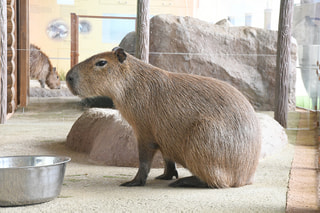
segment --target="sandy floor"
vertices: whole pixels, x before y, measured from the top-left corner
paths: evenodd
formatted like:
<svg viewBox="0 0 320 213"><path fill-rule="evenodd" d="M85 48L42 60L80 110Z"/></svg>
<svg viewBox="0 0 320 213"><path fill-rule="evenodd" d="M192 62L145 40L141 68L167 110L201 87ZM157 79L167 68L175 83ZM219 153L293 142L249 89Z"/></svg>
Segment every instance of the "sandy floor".
<svg viewBox="0 0 320 213"><path fill-rule="evenodd" d="M133 178L137 170L136 168L109 167L88 162L85 154L74 152L65 146L66 137L73 123L83 110L77 104L79 100L75 98L64 98L64 100L53 98L42 99L32 98L27 108L18 110L6 125L0 125L0 156L23 155L36 155L49 154L70 156L72 160L67 166L64 182L60 196L52 201L42 204L19 207L0 208L0 212L105 212L269 212L285 212L288 181L293 154L293 145L288 145L280 152L261 161L257 170L254 184L245 187L225 189L207 189L171 188L167 186L171 181L163 181L153 179L158 175L162 174L162 169L152 169L149 176L146 186L129 188L118 185ZM179 173L180 177L190 175L187 170L180 168Z"/></svg>

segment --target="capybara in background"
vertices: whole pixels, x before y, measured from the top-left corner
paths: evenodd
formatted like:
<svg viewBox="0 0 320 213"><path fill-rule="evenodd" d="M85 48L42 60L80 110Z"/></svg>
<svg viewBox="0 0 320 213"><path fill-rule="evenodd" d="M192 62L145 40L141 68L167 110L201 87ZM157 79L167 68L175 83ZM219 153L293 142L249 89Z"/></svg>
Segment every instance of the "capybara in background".
<svg viewBox="0 0 320 213"><path fill-rule="evenodd" d="M60 79L56 71L56 67L52 67L52 65L48 57L45 53L40 50L40 48L32 44L30 46L30 77L33 79L38 79L40 83L42 88L44 88L46 83L50 89L60 89Z"/></svg>
<svg viewBox="0 0 320 213"><path fill-rule="evenodd" d="M124 186L141 186L145 184L155 152L159 149L163 155L166 165L163 175L156 178L163 179L171 179L178 176L175 162L180 164L189 170L194 176L182 178L175 181L169 186L202 187L220 188L229 187L237 187L252 183L254 174L258 163L261 145L261 140L259 123L253 108L246 98L234 87L222 81L216 79L186 74L168 72L143 62L128 54L121 48L114 48L112 52L107 52L95 55L73 67L67 74L66 79L70 90L75 94L83 97L102 96L107 96L111 98L124 119L126 119L133 129L138 142L140 168L133 180L122 184Z"/></svg>

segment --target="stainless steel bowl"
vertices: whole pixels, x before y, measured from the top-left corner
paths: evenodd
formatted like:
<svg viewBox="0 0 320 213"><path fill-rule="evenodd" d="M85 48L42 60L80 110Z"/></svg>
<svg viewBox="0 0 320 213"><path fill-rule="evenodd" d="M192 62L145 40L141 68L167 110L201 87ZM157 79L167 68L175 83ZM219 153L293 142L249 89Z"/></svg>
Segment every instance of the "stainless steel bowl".
<svg viewBox="0 0 320 213"><path fill-rule="evenodd" d="M59 195L62 187L66 165L71 159L70 157L54 156L12 156L8 157L0 157L0 206L14 206L34 204L50 201Z"/></svg>

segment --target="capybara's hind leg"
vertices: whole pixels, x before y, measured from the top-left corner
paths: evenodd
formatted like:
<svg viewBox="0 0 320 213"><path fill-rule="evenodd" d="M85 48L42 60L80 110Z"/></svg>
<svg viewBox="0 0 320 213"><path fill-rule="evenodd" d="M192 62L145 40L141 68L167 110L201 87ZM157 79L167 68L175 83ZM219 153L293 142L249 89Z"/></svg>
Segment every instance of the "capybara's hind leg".
<svg viewBox="0 0 320 213"><path fill-rule="evenodd" d="M165 158L165 169L164 174L160 175L161 176L156 177L156 179L169 180L173 179L174 175L175 176L177 180L178 178L178 173L176 169L175 162L174 162L170 160L166 160Z"/></svg>
<svg viewBox="0 0 320 213"><path fill-rule="evenodd" d="M198 178L195 176L189 176L191 177L187 177L179 179L176 181L170 184L169 186L174 187L188 187L203 188L207 188L209 187L206 183L202 181Z"/></svg>

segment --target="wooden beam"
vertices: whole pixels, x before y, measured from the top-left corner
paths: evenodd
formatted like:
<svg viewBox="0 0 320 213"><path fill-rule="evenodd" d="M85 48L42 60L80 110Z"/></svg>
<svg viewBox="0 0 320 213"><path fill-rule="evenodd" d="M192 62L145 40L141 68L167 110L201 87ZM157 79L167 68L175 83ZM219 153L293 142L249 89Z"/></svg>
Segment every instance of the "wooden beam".
<svg viewBox="0 0 320 213"><path fill-rule="evenodd" d="M19 106L23 107L27 106L28 102L29 94L29 81L30 83L29 74L29 19L29 0L25 0L21 1L17 1L17 7L18 13L17 11L18 27L17 32L18 30L18 37L17 41L18 45L18 63L17 67L18 71L18 88Z"/></svg>
<svg viewBox="0 0 320 213"><path fill-rule="evenodd" d="M293 15L293 0L281 0L280 5L280 9L278 31L277 49L276 72L276 78L275 101L275 113L274 118L285 128L287 127L288 105L289 81L289 76L291 61L291 27Z"/></svg>
<svg viewBox="0 0 320 213"><path fill-rule="evenodd" d="M3 124L6 122L7 118L7 1L5 0L0 0L0 123Z"/></svg>
<svg viewBox="0 0 320 213"><path fill-rule="evenodd" d="M124 17L120 16L100 16L84 15L77 15L78 18L90 18L105 19L124 19L128 20L126 19L131 19L135 20L137 18L135 17L128 17L122 16Z"/></svg>
<svg viewBox="0 0 320 213"><path fill-rule="evenodd" d="M71 51L70 56L71 58L70 67L72 67L78 63L79 49L79 20L78 16L74 13L71 13Z"/></svg>
<svg viewBox="0 0 320 213"><path fill-rule="evenodd" d="M149 16L149 0L138 0L137 5L137 12L136 33L136 49L135 56L143 61L147 63L149 62L149 27L150 23Z"/></svg>

